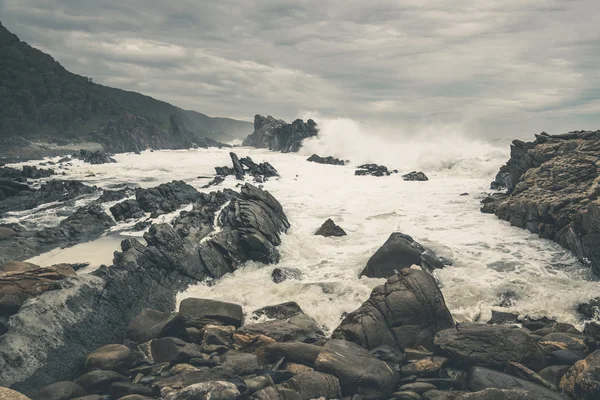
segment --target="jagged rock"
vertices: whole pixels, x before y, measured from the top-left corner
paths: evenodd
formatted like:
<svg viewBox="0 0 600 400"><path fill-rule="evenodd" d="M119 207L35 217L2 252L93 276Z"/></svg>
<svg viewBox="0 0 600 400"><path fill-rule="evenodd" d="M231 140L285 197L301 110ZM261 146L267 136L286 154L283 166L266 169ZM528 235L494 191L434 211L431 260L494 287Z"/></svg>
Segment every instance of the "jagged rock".
<svg viewBox="0 0 600 400"><path fill-rule="evenodd" d="M230 157L234 168L231 168L226 166L222 167L215 167L217 175L224 179L225 176L231 175L235 175L236 179L243 180L245 175L247 174L254 177L256 181L261 183L267 180L267 178L272 177L279 176L277 170L268 162L257 164L249 157L244 157L240 159L235 152L230 152Z"/></svg>
<svg viewBox="0 0 600 400"><path fill-rule="evenodd" d="M392 392L399 380L399 376L384 362L376 358L364 349L353 343L344 340L332 339L322 349L315 362L315 371L330 374L338 378L343 396L351 396L355 394L365 395L370 398L385 398Z"/></svg>
<svg viewBox="0 0 600 400"><path fill-rule="evenodd" d="M425 248L410 236L399 232L394 232L382 246L376 252L368 261L367 264L361 274L363 276L378 278L386 278L406 268L416 265L431 270L444 268L444 264L440 258L435 255L432 251Z"/></svg>
<svg viewBox="0 0 600 400"><path fill-rule="evenodd" d="M216 324L231 325L239 328L243 323L244 316L242 307L236 304L207 299L191 298L187 298L180 302L179 310L179 314L184 320L187 326L193 326L200 329L209 324Z"/></svg>
<svg viewBox="0 0 600 400"><path fill-rule="evenodd" d="M175 211L183 205L196 202L199 198L200 194L197 190L188 184L182 181L173 181L169 183L162 184L156 187L147 189L137 188L135 193L138 204L141 209L147 212L155 212L166 213Z"/></svg>
<svg viewBox="0 0 600 400"><path fill-rule="evenodd" d="M301 279L302 273L298 268L288 267L279 267L274 269L271 275L272 279L274 283L280 283L286 280L290 279L297 280Z"/></svg>
<svg viewBox="0 0 600 400"><path fill-rule="evenodd" d="M187 333L185 327L185 320L177 314L161 312L156 310L148 309L143 309L137 317L133 319L127 328L126 337L131 340L138 343L143 343L155 339L165 337L176 337L182 339L187 339Z"/></svg>
<svg viewBox="0 0 600 400"><path fill-rule="evenodd" d="M355 175L359 176L370 175L379 177L384 176L389 176L392 172L389 171L388 168L382 165L372 164L366 164L356 167L359 168L355 171Z"/></svg>
<svg viewBox="0 0 600 400"><path fill-rule="evenodd" d="M402 269L398 274L390 277L384 285L376 287L372 292L369 299L360 308L346 316L337 329L333 332L332 337L349 340L370 350L382 345L387 345L400 350L418 345L432 348L434 335L439 331L453 327L453 320L434 278L429 274L420 270L410 269Z"/></svg>
<svg viewBox="0 0 600 400"><path fill-rule="evenodd" d="M337 236L335 237L343 236L347 235L345 231L340 227L334 223L332 219L327 219L320 228L316 231L315 235L318 235L326 237Z"/></svg>
<svg viewBox="0 0 600 400"><path fill-rule="evenodd" d="M590 400L597 399L600 395L600 350L596 350L585 359L579 361L572 367L568 370L561 380L559 388L573 399Z"/></svg>
<svg viewBox="0 0 600 400"><path fill-rule="evenodd" d="M52 169L45 169L41 168L39 169L35 166L24 165L21 170L9 167L0 166L0 179L4 180L15 181L21 181L25 182L29 179L37 179L46 178L51 176L55 174L55 171Z"/></svg>
<svg viewBox="0 0 600 400"><path fill-rule="evenodd" d="M139 203L135 200L125 200L125 201L118 203L110 208L110 211L116 221L121 221L129 219L136 219L141 218L145 216L145 212L140 208Z"/></svg>
<svg viewBox="0 0 600 400"><path fill-rule="evenodd" d="M264 315L271 319L286 320L300 314L304 313L300 306L295 302L287 302L271 306L267 306L254 311L253 314L259 317Z"/></svg>
<svg viewBox="0 0 600 400"><path fill-rule="evenodd" d="M0 272L0 316L9 316L18 312L22 305L26 300L37 296L51 289L53 284L57 281L76 275L75 271L68 265L59 265L50 267L31 267L26 270L21 269L16 271ZM9 269L9 268L3 265L3 269Z"/></svg>
<svg viewBox="0 0 600 400"><path fill-rule="evenodd" d="M64 201L75 199L85 195L91 194L96 192L98 188L88 186L78 181L70 181L55 180L44 183L38 190L31 189L25 185L4 182L0 181L0 215L9 211L19 211L32 209L46 203ZM13 195L6 197L8 189L14 190ZM2 199L2 193L6 198Z"/></svg>
<svg viewBox="0 0 600 400"><path fill-rule="evenodd" d="M97 202L101 203L117 201L122 200L129 196L133 194L132 190L128 188L117 190L110 190L104 189L102 194L97 200Z"/></svg>
<svg viewBox="0 0 600 400"><path fill-rule="evenodd" d="M403 180L408 181L427 181L429 180L427 176L422 172L419 172L413 171L407 174L403 175L402 176Z"/></svg>
<svg viewBox="0 0 600 400"><path fill-rule="evenodd" d="M282 120L277 120L270 116L264 117L260 115L256 115L254 121L254 132L243 141L243 146L250 146L260 148L267 148L270 150L286 153L291 152L296 152L300 149L303 139L315 136L318 134L317 124L310 118L306 123L299 119L289 124Z"/></svg>
<svg viewBox="0 0 600 400"><path fill-rule="evenodd" d="M41 389L34 398L34 400L70 400L79 397L86 396L88 393L79 385L73 382L65 381L57 382L47 386ZM1 396L0 394L0 398L4 398Z"/></svg>
<svg viewBox="0 0 600 400"><path fill-rule="evenodd" d="M334 165L344 166L346 161L338 159L331 156L325 157L321 157L316 154L314 154L308 158L307 161L312 162L323 164Z"/></svg>
<svg viewBox="0 0 600 400"><path fill-rule="evenodd" d="M87 163L92 164L116 163L116 159L112 158L112 154L108 154L100 151L101 150L92 151L81 149L79 153L73 155L73 157L81 160Z"/></svg>
<svg viewBox="0 0 600 400"><path fill-rule="evenodd" d="M512 326L464 323L458 329L452 328L439 331L435 338L435 344L441 353L451 359L453 363L468 366L484 366L494 368L503 368L506 363L512 361L520 363L536 371L546 366L546 359L543 351L529 335L526 330Z"/></svg>
<svg viewBox="0 0 600 400"><path fill-rule="evenodd" d="M494 213L500 218L508 221L513 225L527 229L543 238L551 239L570 250L584 263L589 265L596 274L600 274L600 207L597 198L599 193L597 164L600 145L600 132L578 131L562 135L550 135L543 133L532 142L514 141L511 147L511 158L501 169L492 185L493 188L507 188L510 195L501 201L491 201L484 205L485 211Z"/></svg>
<svg viewBox="0 0 600 400"><path fill-rule="evenodd" d="M293 390L299 394L301 400L308 400L317 398L328 399L341 399L341 392L339 379L332 375L313 371L309 371L297 375L283 384L284 386Z"/></svg>
<svg viewBox="0 0 600 400"><path fill-rule="evenodd" d="M578 335L559 332L555 332L544 336L537 342L541 347L548 352L560 350L580 351L588 354L589 350L582 336Z"/></svg>
<svg viewBox="0 0 600 400"><path fill-rule="evenodd" d="M535 383L493 370L481 367L473 367L470 371L467 386L469 390L475 392L493 388L500 389L521 389L536 395L541 399L547 399L564 400L564 397L557 392Z"/></svg>
<svg viewBox="0 0 600 400"><path fill-rule="evenodd" d="M126 377L116 372L112 371L94 370L83 375L74 381L75 383L82 387L86 392L94 394L99 394L108 393L110 386L115 382L127 382L128 380Z"/></svg>

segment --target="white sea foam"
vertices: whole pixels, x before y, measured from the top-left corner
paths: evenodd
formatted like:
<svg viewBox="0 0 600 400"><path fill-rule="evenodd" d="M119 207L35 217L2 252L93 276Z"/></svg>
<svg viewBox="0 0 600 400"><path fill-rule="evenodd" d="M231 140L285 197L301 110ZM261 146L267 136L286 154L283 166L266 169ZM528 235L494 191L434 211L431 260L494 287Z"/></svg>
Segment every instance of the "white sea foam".
<svg viewBox="0 0 600 400"><path fill-rule="evenodd" d="M508 149L472 140L457 133L442 131L437 136L426 132L414 139L402 139L392 143L379 139L369 139L355 122L344 120L321 121L320 138L308 140L299 154L284 154L248 148L233 149L241 156L250 155L256 162L269 161L278 169L282 178L269 180L265 186L282 204L292 225L279 249L282 256L280 266L296 267L302 271L303 279L275 284L269 279L273 267L251 263L211 285L196 285L178 296L179 300L190 296L211 298L240 303L249 315L257 308L286 301L297 301L307 313L330 330L336 327L343 312L353 311L367 299L373 287L383 283L381 279L357 278L369 258L393 231L399 231L412 235L416 240L454 261L456 265L436 272L443 285L442 290L449 307L457 319L462 321L488 317L504 292L511 292L517 298L509 310L532 314L553 316L564 322L580 323L574 309L577 303L597 296L600 285L570 254L556 244L479 211L480 202L494 174L508 157ZM147 187L180 178L200 189L214 175L214 166L230 165L228 149L197 150L144 152L140 155L122 154L116 156L118 163L99 165L74 164L67 176L104 187L138 184ZM356 176L352 167L331 166L306 162L306 156L313 153L350 159L353 165L365 162L376 162L401 171L422 170L430 177L429 182L405 182L399 174L381 178ZM314 232L327 218L331 218L348 232L348 236L337 238L314 237ZM206 192L225 187L234 188L238 182L231 176L219 188L201 189ZM113 243L106 252L118 249L118 243Z"/></svg>

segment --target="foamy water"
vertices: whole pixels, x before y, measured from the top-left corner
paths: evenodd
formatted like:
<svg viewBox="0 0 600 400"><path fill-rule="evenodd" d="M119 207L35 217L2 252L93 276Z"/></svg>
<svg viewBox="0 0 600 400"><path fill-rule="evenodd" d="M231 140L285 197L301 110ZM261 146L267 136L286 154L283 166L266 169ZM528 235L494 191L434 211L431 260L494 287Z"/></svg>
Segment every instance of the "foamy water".
<svg viewBox="0 0 600 400"><path fill-rule="evenodd" d="M213 285L196 285L178 296L179 301L187 297L212 298L241 304L249 317L256 308L288 301L296 301L311 316L328 329L336 328L342 314L356 309L367 299L372 289L385 280L358 277L368 259L394 231L402 231L456 264L437 272L447 304L457 320L488 319L503 293L512 292L515 298L513 306L507 309L525 314L553 316L564 322L581 324L574 310L576 303L596 297L600 284L567 252L559 246L479 211L480 203L494 174L508 157L508 148L501 149L485 143L448 135L436 142L401 141L396 144L362 139L352 122L340 120L322 128L320 138L308 140L299 154L283 154L248 148L233 149L241 156L250 155L256 162L269 161L280 173L282 178L269 180L265 186L282 204L292 226L282 239L280 267L294 267L302 270L302 279L275 284L269 278L274 267L251 262L234 273L227 275ZM150 187L179 178L199 188L212 178L215 166L230 165L228 149L144 152L140 155L122 154L116 156L117 164L91 165L75 162L68 172L68 177L103 187L141 186ZM46 265L61 261L107 263L121 238L128 234L141 235L127 231L132 224L122 224L97 241L33 258L35 262ZM427 182L404 182L399 174L386 177L355 176L353 166L368 161L384 163L403 172L422 169L431 179ZM348 236L337 238L314 237L314 233L327 218L331 218L347 231ZM353 165L344 167L315 164L304 160L313 153L351 159ZM229 176L221 187L235 188L239 181ZM342 138L333 131L343 132L348 142L344 146Z"/></svg>

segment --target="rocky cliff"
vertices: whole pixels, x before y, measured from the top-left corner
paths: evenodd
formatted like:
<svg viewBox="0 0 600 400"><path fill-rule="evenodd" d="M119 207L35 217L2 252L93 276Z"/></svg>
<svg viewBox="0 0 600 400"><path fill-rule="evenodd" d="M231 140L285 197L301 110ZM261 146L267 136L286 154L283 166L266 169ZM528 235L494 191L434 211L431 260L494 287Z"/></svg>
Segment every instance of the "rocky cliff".
<svg viewBox="0 0 600 400"><path fill-rule="evenodd" d="M267 148L273 151L277 151L285 153L292 152L296 152L300 149L302 141L306 138L312 137L318 134L317 124L310 118L306 123L302 120L298 119L289 124L282 120L278 120L270 116L265 117L260 115L256 115L254 121L254 132L245 139L243 143L244 146L250 146L260 148Z"/></svg>
<svg viewBox="0 0 600 400"><path fill-rule="evenodd" d="M541 237L553 240L572 251L581 261L589 265L596 274L600 275L600 202L598 198L600 191L599 183L600 151L600 131L577 131L559 135L539 134L533 142L514 141L511 147L511 158L500 170L491 186L495 189L507 188L507 195L497 194L484 200L482 211L492 213L516 226L525 228Z"/></svg>

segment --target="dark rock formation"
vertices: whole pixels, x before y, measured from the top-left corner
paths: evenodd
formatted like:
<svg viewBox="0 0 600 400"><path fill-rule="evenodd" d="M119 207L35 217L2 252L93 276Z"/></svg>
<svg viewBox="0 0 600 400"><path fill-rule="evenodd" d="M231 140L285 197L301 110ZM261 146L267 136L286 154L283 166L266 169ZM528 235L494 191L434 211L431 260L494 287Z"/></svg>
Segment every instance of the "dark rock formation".
<svg viewBox="0 0 600 400"><path fill-rule="evenodd" d="M596 320L600 319L600 296L587 302L578 304L577 307L577 311L584 316L589 319L596 319Z"/></svg>
<svg viewBox="0 0 600 400"><path fill-rule="evenodd" d="M382 165L372 164L366 164L356 167L359 168L355 171L355 175L361 176L368 175L376 176L378 177L391 175L393 172L389 171L388 168Z"/></svg>
<svg viewBox="0 0 600 400"><path fill-rule="evenodd" d="M377 251L369 260L361 275L362 276L381 278L386 278L406 268L409 268L414 265L420 266L427 270L431 270L444 268L444 262L431 251L427 249L417 242L411 236L398 232L391 234L387 241Z"/></svg>
<svg viewBox="0 0 600 400"><path fill-rule="evenodd" d="M345 231L340 227L334 223L332 219L327 219L323 224L316 232L315 235L318 235L326 237L337 236L335 237L343 236L347 235Z"/></svg>
<svg viewBox="0 0 600 400"><path fill-rule="evenodd" d="M574 366L569 369L560 382L560 389L566 393L573 399L590 400L599 398L600 394L600 379L599 375L600 367L600 349L591 354L584 360L578 361Z"/></svg>
<svg viewBox="0 0 600 400"><path fill-rule="evenodd" d="M179 315L184 319L186 326L191 326L201 329L210 324L227 325L238 327L242 325L244 317L242 307L236 304L219 301L205 299L191 298L186 298L180 304L179 311Z"/></svg>
<svg viewBox="0 0 600 400"><path fill-rule="evenodd" d="M298 268L286 267L278 267L273 270L271 276L274 283L280 283L286 280L290 279L299 280L302 276L301 272Z"/></svg>
<svg viewBox="0 0 600 400"><path fill-rule="evenodd" d="M314 154L308 158L307 161L312 162L323 164L334 165L344 166L346 163L345 161L331 156L325 157L321 157L316 154Z"/></svg>
<svg viewBox="0 0 600 400"><path fill-rule="evenodd" d="M46 203L52 202L72 200L82 196L94 193L99 189L88 186L78 181L72 181L52 180L42 185L38 190L32 189L24 185L0 181L0 215L9 211L20 211L34 208Z"/></svg>
<svg viewBox="0 0 600 400"><path fill-rule="evenodd" d="M553 240L570 250L584 263L589 264L595 273L600 274L600 208L597 198L599 192L597 163L599 159L598 152L600 148L600 132L578 131L562 135L550 135L543 133L536 136L536 141L530 142L514 141L511 147L511 158L501 169L492 185L495 189L506 188L510 196L504 199L495 199L484 204L484 211L495 213L499 218L509 221L513 225L527 229L541 237Z"/></svg>
<svg viewBox="0 0 600 400"><path fill-rule="evenodd" d="M428 178L423 172L418 172L414 171L407 174L403 175L402 176L403 180L408 181L426 181L430 180Z"/></svg>
<svg viewBox="0 0 600 400"><path fill-rule="evenodd" d="M291 152L296 152L300 149L303 139L315 136L318 134L317 124L311 119L306 122L299 119L289 124L282 120L277 120L271 116L264 117L260 115L256 115L254 121L254 132L243 141L243 145L260 148L267 148L270 150L286 153Z"/></svg>
<svg viewBox="0 0 600 400"><path fill-rule="evenodd" d="M96 203L89 206L80 208L73 214L66 219L61 221L57 227L47 228L37 231L28 231L17 227L13 228L14 234L4 238L0 238L0 263L10 260L23 260L61 246L68 246L98 238L109 228L114 226L114 221Z"/></svg>
<svg viewBox="0 0 600 400"><path fill-rule="evenodd" d="M299 314L304 314L303 310L300 307L296 302L288 302L284 303L271 306L267 306L254 311L253 314L259 317L264 315L268 318L283 320L287 320Z"/></svg>
<svg viewBox="0 0 600 400"><path fill-rule="evenodd" d="M25 182L29 179L39 179L49 177L55 174L55 171L51 169L45 169L41 168L39 169L35 166L30 166L24 165L21 170L9 167L0 167L0 179L7 180L11 180L21 182Z"/></svg>
<svg viewBox="0 0 600 400"><path fill-rule="evenodd" d="M100 268L92 273L65 279L58 283L56 289L37 297L36 302L26 302L17 314L12 316L6 333L0 337L0 385L10 386L27 393L35 393L42 387L56 381L74 378L79 364L85 355L103 345L122 341L130 323L145 307L161 312L172 311L175 306L175 295L192 283L208 278L216 278L233 271L246 261L275 262L279 256L275 248L280 242L279 235L290 226L280 204L269 193L245 184L239 194L235 192L200 194L193 210L178 217L173 226L167 224L153 225L145 235L148 245L144 246L133 238L122 242L122 253L115 253L114 266ZM107 390L116 373L92 371L76 381L90 393ZM214 227L215 214L226 204L217 220L220 226Z"/></svg>
<svg viewBox="0 0 600 400"><path fill-rule="evenodd" d="M457 364L469 366L482 366L494 368L502 368L510 361L516 361L536 371L546 366L546 358L543 349L528 335L528 331L520 328L500 325L478 324L460 324L459 329L453 328L439 331L435 338L435 345L443 354L450 358Z"/></svg>
<svg viewBox="0 0 600 400"><path fill-rule="evenodd" d="M333 332L332 337L343 339L354 342L367 349L372 349L384 345L401 350L419 345L432 349L434 336L438 331L450 328L454 326L452 317L445 304L444 299L434 279L429 273L413 269L401 269L398 274L390 277L384 285L376 287L371 294L370 298L358 309L345 317L338 328Z"/></svg>
<svg viewBox="0 0 600 400"><path fill-rule="evenodd" d="M182 181L172 181L172 182L159 185L157 187L145 189L141 188L136 188L136 199L141 209L147 212L156 212L160 214L175 211L183 205L192 203L198 200L199 194L197 190L188 184Z"/></svg>
<svg viewBox="0 0 600 400"><path fill-rule="evenodd" d="M81 149L79 153L73 155L73 157L81 160L87 163L92 164L116 163L116 159L112 158L112 154L108 154L98 150L96 151L90 151Z"/></svg>
<svg viewBox="0 0 600 400"><path fill-rule="evenodd" d="M116 204L109 209L116 221L121 221L129 219L136 219L141 218L145 216L145 211L140 208L138 201L134 200L126 200Z"/></svg>
<svg viewBox="0 0 600 400"><path fill-rule="evenodd" d="M267 178L272 177L279 176L277 170L268 162L257 164L249 157L244 157L240 159L235 152L230 152L230 156L233 164L233 169L227 166L221 167L214 167L218 176L223 177L230 175L235 175L236 179L243 180L245 175L247 174L254 177L256 182L262 182L267 180Z"/></svg>

